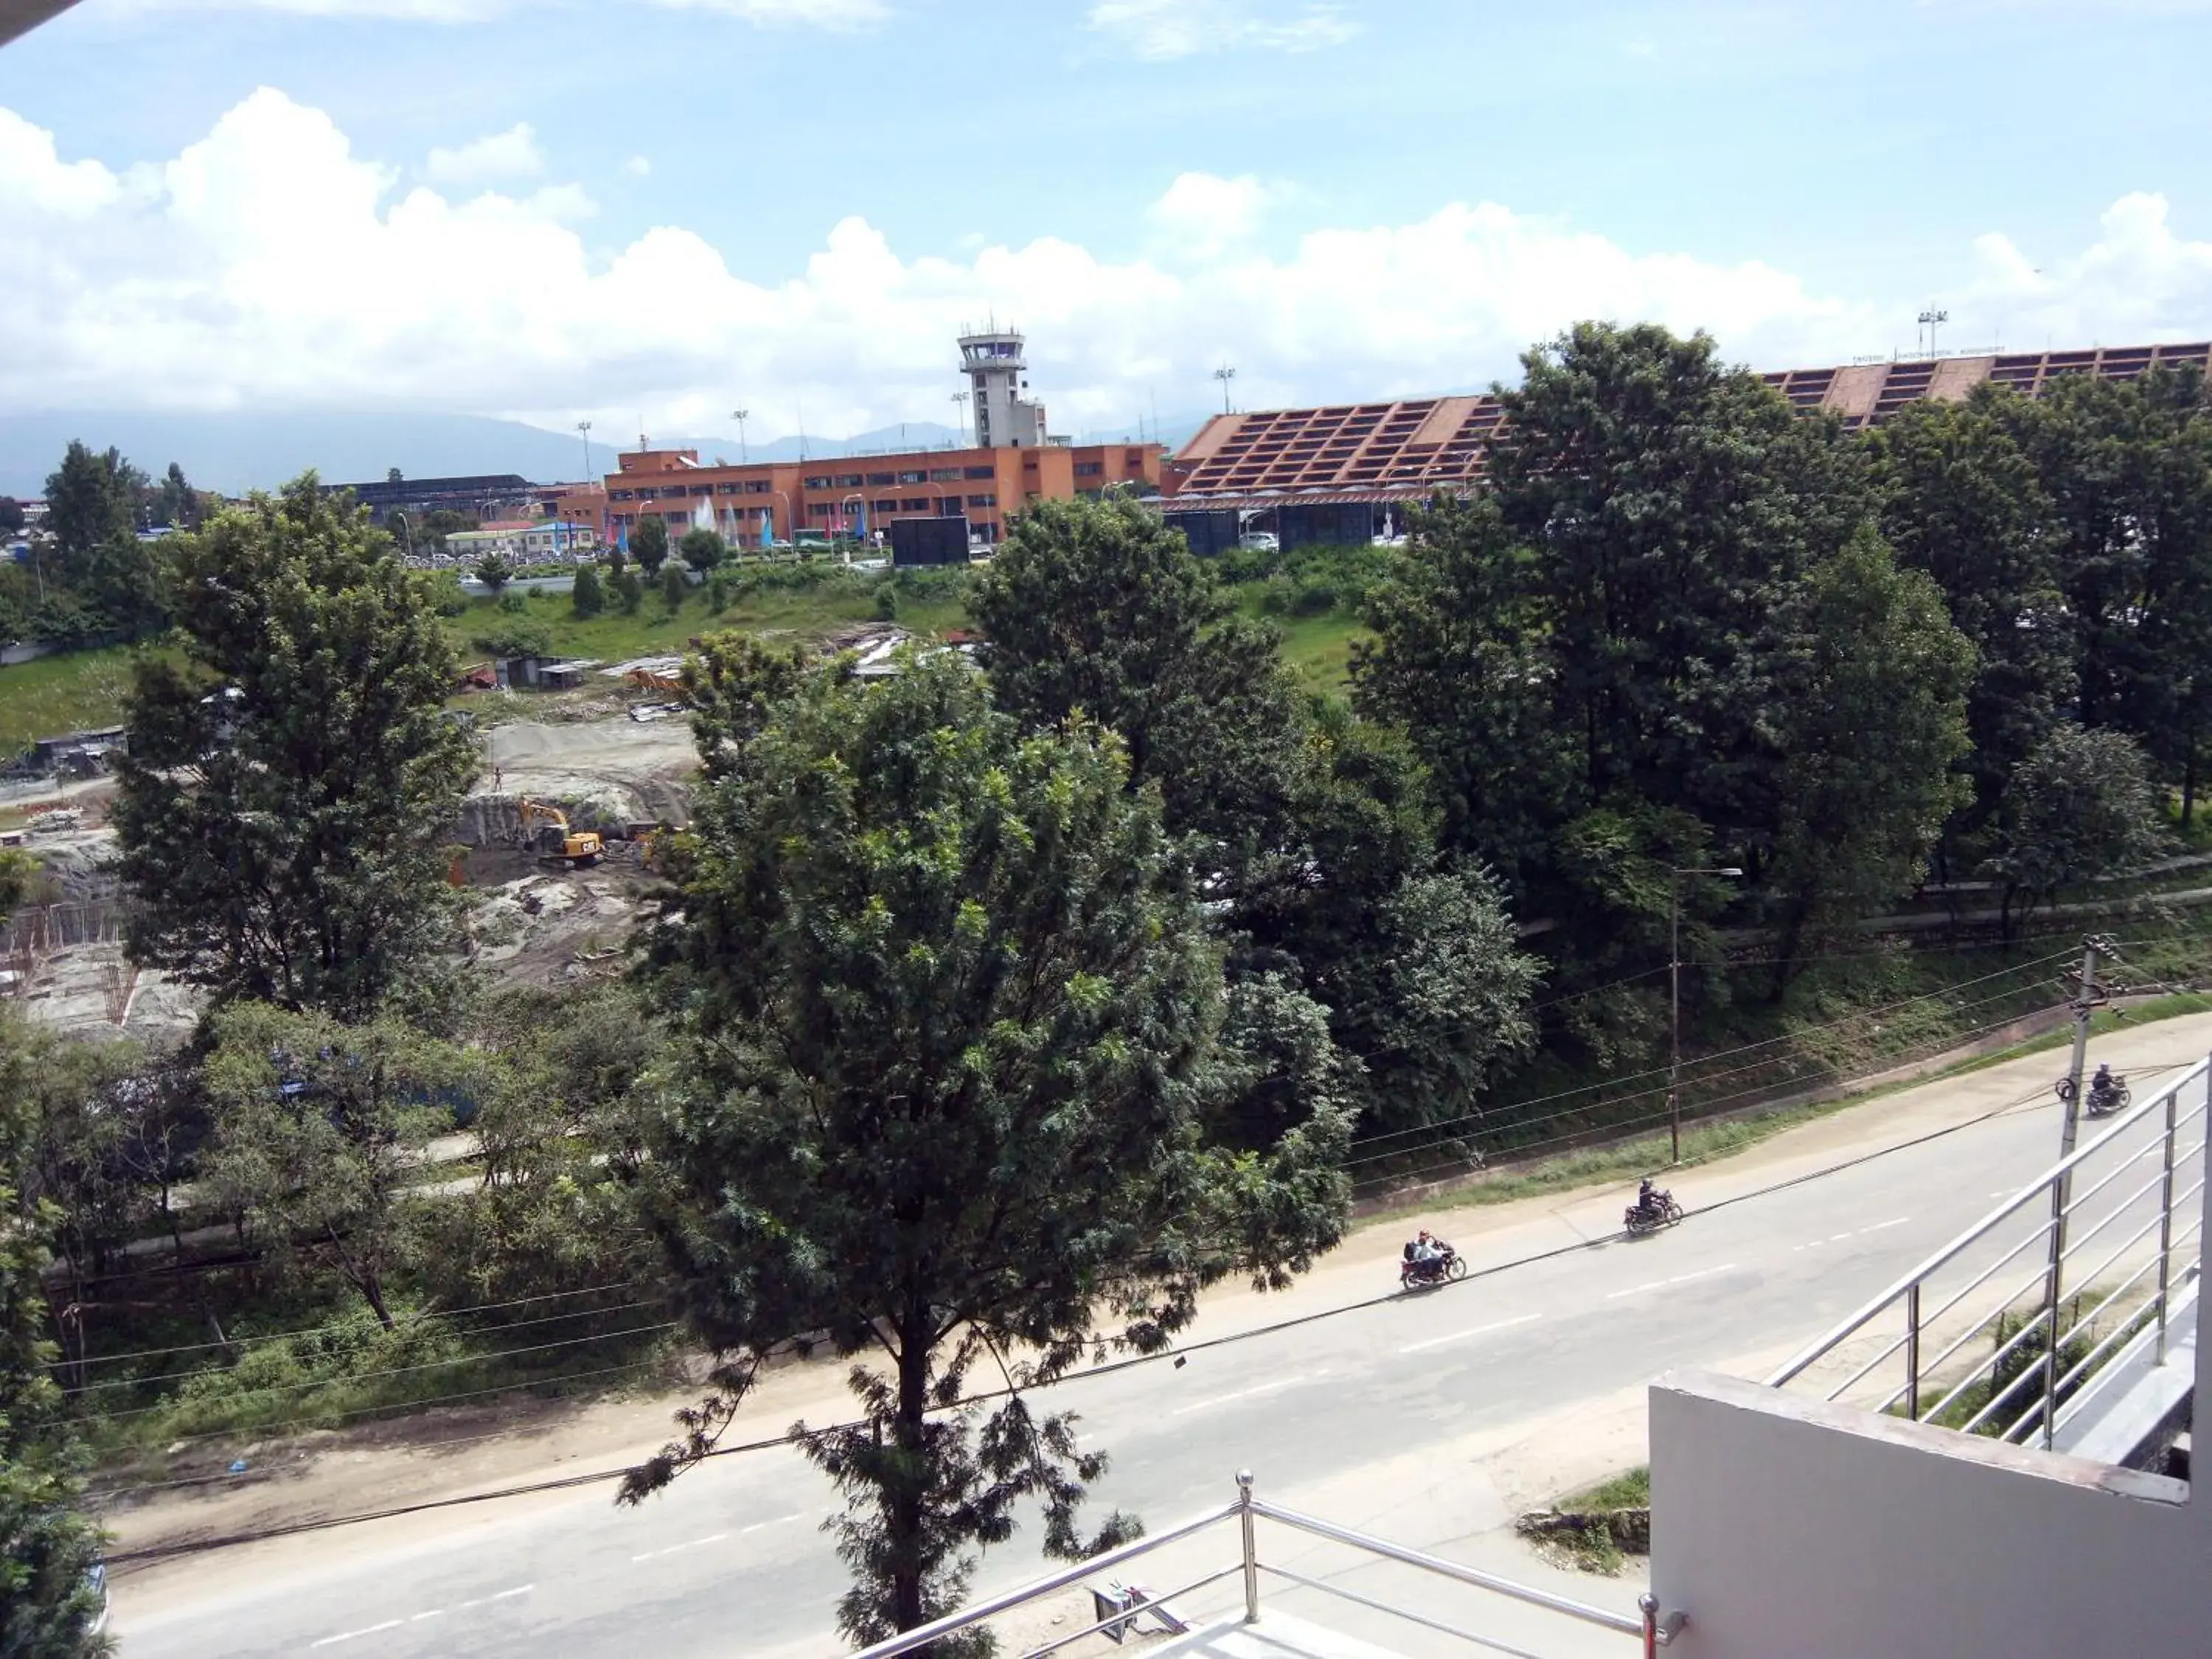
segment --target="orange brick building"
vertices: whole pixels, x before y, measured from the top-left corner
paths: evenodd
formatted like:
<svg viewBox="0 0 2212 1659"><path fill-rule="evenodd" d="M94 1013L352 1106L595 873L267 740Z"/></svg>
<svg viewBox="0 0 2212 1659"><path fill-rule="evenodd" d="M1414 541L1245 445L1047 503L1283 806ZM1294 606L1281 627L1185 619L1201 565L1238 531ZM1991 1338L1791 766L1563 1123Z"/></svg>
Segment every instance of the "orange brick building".
<svg viewBox="0 0 2212 1659"><path fill-rule="evenodd" d="M1008 519L1029 502L1096 494L1113 484L1134 482L1155 489L1160 483L1162 446L1150 443L1027 447L932 449L814 460L734 464L702 462L696 450L643 450L618 455L618 471L605 479L606 534L617 538L649 517L661 518L674 538L695 524L709 524L734 545L758 549L770 531L776 543L789 544L801 529L836 536L883 530L897 517L965 514L972 533L988 544L1000 540Z"/></svg>
<svg viewBox="0 0 2212 1659"><path fill-rule="evenodd" d="M995 545L1012 515L1030 502L1095 495L1112 485L1134 483L1155 492L1161 485L1163 447L1157 443L1073 445L1044 437L1044 406L1022 395L1029 389L1019 332L995 330L962 337L963 373L973 387L979 443L970 446L796 461L706 465L695 449L641 449L617 456L617 471L605 479L603 532L618 540L647 519L659 518L674 538L696 524L710 526L738 548L760 548L769 538L787 545L803 531L833 537L884 532L898 518L965 515L973 538Z"/></svg>

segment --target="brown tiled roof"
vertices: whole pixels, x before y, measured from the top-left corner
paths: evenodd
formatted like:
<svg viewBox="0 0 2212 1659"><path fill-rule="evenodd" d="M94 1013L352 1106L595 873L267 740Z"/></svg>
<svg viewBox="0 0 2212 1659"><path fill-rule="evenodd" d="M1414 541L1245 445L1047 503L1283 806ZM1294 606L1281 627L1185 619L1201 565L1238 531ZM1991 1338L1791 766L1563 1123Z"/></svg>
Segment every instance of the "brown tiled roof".
<svg viewBox="0 0 2212 1659"><path fill-rule="evenodd" d="M1172 491L1178 502L1194 496L1244 500L1261 492L1283 492L1300 502L1319 504L1333 499L1327 492L1358 492L1339 499L1377 501L1466 487L1483 469L1486 441L1504 422L1504 406L1492 395L1462 396L1224 415L1210 419L1176 457L1181 479ZM1832 410L1853 428L1881 423L1905 404L1923 398L1960 399L1984 380L2036 396L2069 374L2130 379L2156 364L2207 367L2212 344L2198 343L1896 362L1771 373L1762 377L1799 408Z"/></svg>

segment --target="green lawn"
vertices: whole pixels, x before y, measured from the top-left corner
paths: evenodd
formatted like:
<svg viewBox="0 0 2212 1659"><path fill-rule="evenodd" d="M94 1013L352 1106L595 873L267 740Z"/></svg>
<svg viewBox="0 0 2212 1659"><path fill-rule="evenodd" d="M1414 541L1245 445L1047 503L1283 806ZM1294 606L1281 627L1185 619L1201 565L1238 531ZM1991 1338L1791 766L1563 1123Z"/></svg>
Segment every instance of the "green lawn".
<svg viewBox="0 0 2212 1659"><path fill-rule="evenodd" d="M864 580L810 590L765 589L737 599L719 615L708 613L704 591L695 589L678 613L670 614L654 592L634 617L611 611L588 621L577 619L567 594L529 596L523 615L545 625L556 653L611 662L647 655L682 653L692 639L729 628L804 641L819 641L839 625L872 620L878 614L873 586ZM0 669L0 757L20 751L36 738L118 722L133 651L118 647L41 659ZM1305 685L1316 690L1337 690L1345 686L1351 642L1363 632L1356 620L1340 611L1302 617L1267 617L1284 630L1285 659ZM896 622L915 634L939 635L970 625L964 606L957 594L902 588ZM485 654L471 641L514 618L500 613L496 601L485 597L443 623L463 663L480 661ZM1256 586L1236 590L1239 605L1248 615L1262 616Z"/></svg>
<svg viewBox="0 0 2212 1659"><path fill-rule="evenodd" d="M34 738L119 723L134 652L131 647L118 647L97 651L45 657L27 663L0 667L0 757L10 757L28 747Z"/></svg>

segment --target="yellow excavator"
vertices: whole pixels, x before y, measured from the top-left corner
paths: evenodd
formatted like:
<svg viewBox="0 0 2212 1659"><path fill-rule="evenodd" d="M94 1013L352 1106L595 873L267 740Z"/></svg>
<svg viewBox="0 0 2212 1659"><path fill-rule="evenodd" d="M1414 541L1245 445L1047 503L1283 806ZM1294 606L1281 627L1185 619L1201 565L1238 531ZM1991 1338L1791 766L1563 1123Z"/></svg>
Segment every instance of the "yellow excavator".
<svg viewBox="0 0 2212 1659"><path fill-rule="evenodd" d="M602 838L596 831L572 830L566 814L560 808L525 798L520 799L519 806L526 836L539 849L541 864L577 869L597 864L604 853Z"/></svg>

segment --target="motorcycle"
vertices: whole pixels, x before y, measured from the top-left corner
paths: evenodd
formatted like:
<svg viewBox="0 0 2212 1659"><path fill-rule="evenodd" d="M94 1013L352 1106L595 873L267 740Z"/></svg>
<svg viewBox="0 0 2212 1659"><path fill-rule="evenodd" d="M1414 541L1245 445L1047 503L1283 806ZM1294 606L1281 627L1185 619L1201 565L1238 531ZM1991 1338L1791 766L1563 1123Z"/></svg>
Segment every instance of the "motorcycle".
<svg viewBox="0 0 2212 1659"><path fill-rule="evenodd" d="M1466 1263L1450 1245L1438 1242L1438 1254L1427 1261L1418 1261L1409 1255L1401 1261L1401 1288L1406 1291L1464 1279L1468 1270Z"/></svg>
<svg viewBox="0 0 2212 1659"><path fill-rule="evenodd" d="M1648 1206L1643 1203L1632 1204L1625 1212L1624 1230L1632 1236L1640 1236L1677 1223L1684 1218L1684 1211L1669 1192L1656 1191Z"/></svg>
<svg viewBox="0 0 2212 1659"><path fill-rule="evenodd" d="M2115 1077L2109 1085L2100 1088L2093 1082L2087 1088L2084 1110L2087 1117L2097 1118L2112 1115L2125 1109L2131 1103L2131 1092L2124 1078ZM2071 1102L2075 1097L2076 1084L2070 1076L2059 1078L2053 1091L2062 1102Z"/></svg>

